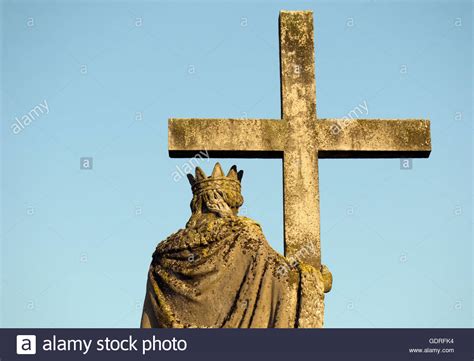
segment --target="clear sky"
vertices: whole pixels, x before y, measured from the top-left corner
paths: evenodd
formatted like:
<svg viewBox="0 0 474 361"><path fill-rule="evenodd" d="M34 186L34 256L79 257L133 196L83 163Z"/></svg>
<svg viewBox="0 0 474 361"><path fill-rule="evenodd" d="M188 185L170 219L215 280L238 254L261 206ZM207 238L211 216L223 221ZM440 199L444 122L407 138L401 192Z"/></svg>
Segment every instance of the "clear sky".
<svg viewBox="0 0 474 361"><path fill-rule="evenodd" d="M315 20L317 109L319 117L343 117L360 104L366 104L369 118L430 118L433 150L429 159L413 159L412 169L400 169L400 159L320 160L321 230L323 262L333 271L334 288L326 297L326 327L472 327L473 289L472 257L472 6L470 2L416 3L375 1L355 2L159 2L155 1L49 2L4 1L1 6L1 118L2 184L1 260L2 324L6 327L138 327L148 267L155 244L184 225L189 216L190 189L186 178L172 177L178 166L181 170L189 159L170 159L167 150L167 118L172 117L233 117L280 118L278 31L278 10L313 9ZM279 251L283 250L282 203L282 169L280 160L225 160L220 160L225 169L236 163L243 171L244 214L259 221L269 242ZM92 157L92 169L80 169L80 158ZM215 160L200 162L201 167L210 173ZM28 125L14 131L16 118Z"/></svg>

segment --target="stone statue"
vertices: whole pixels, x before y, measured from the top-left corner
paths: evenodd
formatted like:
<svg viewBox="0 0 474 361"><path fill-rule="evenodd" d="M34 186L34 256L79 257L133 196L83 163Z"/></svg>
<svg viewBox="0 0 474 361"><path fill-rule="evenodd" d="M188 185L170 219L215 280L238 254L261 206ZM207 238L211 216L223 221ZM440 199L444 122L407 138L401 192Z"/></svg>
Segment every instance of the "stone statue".
<svg viewBox="0 0 474 361"><path fill-rule="evenodd" d="M191 205L192 214L185 228L171 235L156 247L149 270L141 327L204 328L308 328L323 327L324 293L330 290L332 283L332 275L324 265L319 270L295 258L291 260L284 257L271 248L264 236L260 225L251 219L238 215L238 210L242 205L241 183L243 172L232 166L226 177L218 162L209 178L198 166L194 176L188 174L193 194Z"/></svg>

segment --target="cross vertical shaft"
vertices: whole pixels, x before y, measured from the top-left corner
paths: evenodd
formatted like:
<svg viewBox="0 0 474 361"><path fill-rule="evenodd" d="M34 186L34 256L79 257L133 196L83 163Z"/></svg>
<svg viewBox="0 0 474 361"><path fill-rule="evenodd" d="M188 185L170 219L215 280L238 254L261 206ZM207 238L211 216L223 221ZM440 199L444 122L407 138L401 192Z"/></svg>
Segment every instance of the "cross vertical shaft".
<svg viewBox="0 0 474 361"><path fill-rule="evenodd" d="M314 123L316 119L316 98L314 64L313 21L311 12L295 12L283 11L280 15L280 51L282 119L286 126L285 149L283 156L284 210L284 224L285 256L300 258L303 253L306 261L316 267L320 267L319 189L318 184L317 136L314 131Z"/></svg>

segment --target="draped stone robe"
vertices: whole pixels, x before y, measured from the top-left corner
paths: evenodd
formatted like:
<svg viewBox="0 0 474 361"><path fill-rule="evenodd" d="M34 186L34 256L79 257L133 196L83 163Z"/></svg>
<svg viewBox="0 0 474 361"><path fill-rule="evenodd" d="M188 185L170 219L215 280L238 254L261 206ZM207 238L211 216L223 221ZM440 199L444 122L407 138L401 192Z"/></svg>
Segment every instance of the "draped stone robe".
<svg viewBox="0 0 474 361"><path fill-rule="evenodd" d="M147 328L167 327L180 328L194 327L203 328L267 328L322 327L323 317L324 282L320 272L308 265L302 263L292 264L270 247L259 225L249 218L237 216L219 217L209 214L202 216L196 224L173 234L157 246L149 269L147 287L141 326Z"/></svg>

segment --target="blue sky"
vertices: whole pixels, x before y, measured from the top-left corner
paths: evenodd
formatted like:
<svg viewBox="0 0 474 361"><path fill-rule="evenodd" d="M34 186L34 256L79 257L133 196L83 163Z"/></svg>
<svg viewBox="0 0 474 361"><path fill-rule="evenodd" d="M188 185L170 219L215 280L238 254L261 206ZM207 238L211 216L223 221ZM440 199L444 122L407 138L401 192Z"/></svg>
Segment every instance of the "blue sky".
<svg viewBox="0 0 474 361"><path fill-rule="evenodd" d="M472 5L468 2L426 2L415 4L400 2L198 2L48 2L2 2L1 113L2 189L1 256L2 327L138 327L145 287L146 273L155 245L188 221L191 192L186 179L173 179L173 171L184 166L188 159L170 159L167 150L167 118L172 117L223 117L280 118L278 31L279 9L313 9L315 25L317 109L319 117L342 117L360 104L367 104L369 118L430 118L433 149L430 159L415 159L410 170L400 170L400 159L320 160L321 234L323 261L333 271L334 285L326 300L326 327L472 327L473 290L472 285ZM244 214L259 221L269 242L279 251L283 249L281 160L219 159L225 169L236 163L243 171ZM41 104L49 106L16 135L11 125ZM92 158L92 169L80 169L80 158ZM215 160L200 162L205 171L210 173Z"/></svg>

